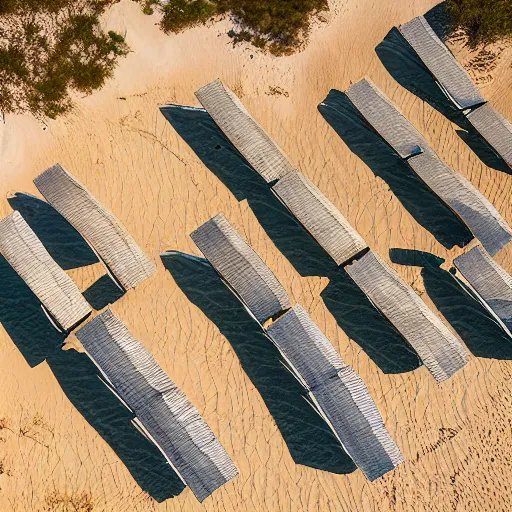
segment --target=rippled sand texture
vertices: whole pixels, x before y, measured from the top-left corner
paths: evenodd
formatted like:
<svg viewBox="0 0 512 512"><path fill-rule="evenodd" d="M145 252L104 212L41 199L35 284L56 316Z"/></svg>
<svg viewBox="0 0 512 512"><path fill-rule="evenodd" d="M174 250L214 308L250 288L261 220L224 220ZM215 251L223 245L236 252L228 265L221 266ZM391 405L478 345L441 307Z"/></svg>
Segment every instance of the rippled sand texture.
<svg viewBox="0 0 512 512"><path fill-rule="evenodd" d="M366 75L401 108L448 164L468 178L512 224L512 175L485 166L442 114L395 82L374 52L391 28L431 9L435 1L351 0L333 2L330 20L314 30L307 51L279 60L248 47L231 48L227 33L229 22L194 29L177 36L166 36L132 3L123 0L107 14L108 25L125 33L132 50L106 88L88 98L77 98L77 109L68 117L43 127L32 119L10 116L0 127L2 217L19 208L59 263L69 272L97 310L115 298L113 309L190 398L238 465L240 475L201 504L179 483L158 454L130 424L130 415L102 386L91 363L80 352L59 350L63 340L49 327L36 302L5 262L0 262L0 510L9 512L68 511L359 511L511 511L511 345L478 305L453 281L438 257L450 260L462 250L448 247L468 235L454 219L383 146L348 121L338 126L345 142L316 109L332 88L343 90ZM283 148L295 165L329 197L372 247L429 303L437 306L474 354L468 366L440 386L348 280L332 274L322 255L286 215L203 114L179 110L169 124L157 107L170 102L197 106L193 91L219 76ZM407 463L373 484L356 470L300 396L299 390L253 322L204 264L176 254L161 260L159 254L167 249L200 255L187 234L221 211L277 275L295 301L302 304L344 357L364 379ZM120 298L91 252L45 204L28 196L5 197L17 191L39 196L31 179L57 161L67 168L124 222L129 231L158 265L158 274ZM512 120L512 50L506 47L479 83L483 93L505 116ZM512 247L497 254L498 263L512 272ZM473 58L464 49L463 62Z"/></svg>

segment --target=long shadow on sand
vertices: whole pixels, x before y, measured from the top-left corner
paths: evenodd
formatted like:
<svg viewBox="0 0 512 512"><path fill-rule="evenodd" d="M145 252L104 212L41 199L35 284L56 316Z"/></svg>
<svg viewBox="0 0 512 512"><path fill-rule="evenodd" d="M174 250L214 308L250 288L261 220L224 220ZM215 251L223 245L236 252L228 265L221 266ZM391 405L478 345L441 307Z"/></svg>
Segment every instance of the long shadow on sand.
<svg viewBox="0 0 512 512"><path fill-rule="evenodd" d="M278 248L302 276L326 275L335 269L335 264L316 242L297 222L270 190L270 186L258 175L225 136L205 110L177 105L171 105L161 108L162 113L177 132L193 150L211 172L217 176L230 190L239 202L246 199L262 227Z"/></svg>
<svg viewBox="0 0 512 512"><path fill-rule="evenodd" d="M94 264L98 262L98 258L76 229L49 204L41 199L25 193L18 192L7 199L13 209L18 211L38 237L57 264L65 270Z"/></svg>
<svg viewBox="0 0 512 512"><path fill-rule="evenodd" d="M439 257L427 252L394 248L389 250L392 262L405 265L422 267L421 275L422 275L426 292L441 313L456 331L472 353L479 357L501 359L507 360L512 359L512 340L505 332L467 287L458 279L439 266L445 261Z"/></svg>
<svg viewBox="0 0 512 512"><path fill-rule="evenodd" d="M405 339L399 334L388 320L375 308L363 292L343 269L339 269L336 273L331 274L328 286L322 291L321 296L326 306L347 335L357 343L384 373L401 373L411 371L422 365L421 361Z"/></svg>
<svg viewBox="0 0 512 512"><path fill-rule="evenodd" d="M419 224L432 233L438 241L446 247L451 248L455 245L462 247L468 243L473 237L470 231L393 150L372 128L363 118L345 93L333 89L318 108L322 115L348 146L350 150L360 158L375 174L386 182L392 191Z"/></svg>
<svg viewBox="0 0 512 512"><path fill-rule="evenodd" d="M36 234L56 263L64 269L73 269L98 263L98 259L87 243L74 227L49 204L42 200L29 194L17 192L13 196L9 197L8 201L13 209L18 211ZM119 299L123 294L106 273L89 287L84 293L86 299L94 309L99 310Z"/></svg>
<svg viewBox="0 0 512 512"><path fill-rule="evenodd" d="M120 289L109 276L108 274L104 274L91 285L88 289L83 292L84 297L93 308L98 311L115 302L123 296L125 292L121 291Z"/></svg>
<svg viewBox="0 0 512 512"><path fill-rule="evenodd" d="M202 310L231 344L244 370L258 390L276 423L287 445L291 455L296 463L339 474L345 474L355 471L356 467L332 433L328 426L305 400L306 391L302 386L282 363L278 350L264 334L259 325L247 312L242 305L222 282L215 271L205 260L175 251L162 254L162 261L188 299Z"/></svg>
<svg viewBox="0 0 512 512"><path fill-rule="evenodd" d="M413 370L420 365L417 358L403 339L375 309L352 281L343 279L344 272L338 270L334 263L324 251L296 221L270 191L268 186L227 139L208 114L202 109L173 105L161 108L162 113L203 162L231 191L239 201L246 199L266 232L280 250L302 276L315 275L330 277L331 282L322 296L341 328L364 349L385 373L395 373ZM347 311L357 312L353 317ZM377 337L371 334L382 333Z"/></svg>
<svg viewBox="0 0 512 512"><path fill-rule="evenodd" d="M397 28L393 27L375 50L383 65L394 79L402 86L436 109L451 121L459 126L461 130L455 130L459 136L487 166L507 173L511 172L506 164L488 145L485 141L471 125L462 113L444 93L438 85L430 72L410 45ZM440 38L444 39L451 30L445 11L444 2L439 4L425 14L426 19Z"/></svg>
<svg viewBox="0 0 512 512"><path fill-rule="evenodd" d="M50 324L41 309L38 301L31 291L5 260L0 256L0 322L32 368L46 359L49 366L67 397L86 420L110 446L130 472L141 488L159 502L177 495L184 489L184 485L158 449L139 432L131 423L133 415L108 389L99 378L97 369L87 356L72 350L66 351L60 350L65 337L57 332Z"/></svg>

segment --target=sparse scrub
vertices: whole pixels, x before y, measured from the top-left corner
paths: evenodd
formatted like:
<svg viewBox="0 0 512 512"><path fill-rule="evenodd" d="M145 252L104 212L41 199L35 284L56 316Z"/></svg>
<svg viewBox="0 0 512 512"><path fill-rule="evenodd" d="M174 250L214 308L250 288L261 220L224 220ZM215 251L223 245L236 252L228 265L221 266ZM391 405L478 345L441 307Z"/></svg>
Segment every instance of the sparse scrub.
<svg viewBox="0 0 512 512"><path fill-rule="evenodd" d="M65 494L61 494L57 492L54 492L46 496L45 503L46 507L45 510L53 512L92 512L94 508L92 497L90 494L84 492L71 495Z"/></svg>
<svg viewBox="0 0 512 512"><path fill-rule="evenodd" d="M6 466L4 459L0 460L0 475L6 474L4 475L8 476L12 476L12 473Z"/></svg>
<svg viewBox="0 0 512 512"><path fill-rule="evenodd" d="M23 0L1 0L0 5L0 112L5 113L29 112L38 117L54 118L69 111L73 107L69 92L74 91L88 94L102 86L112 74L118 58L126 54L128 49L123 37L112 31L104 33L99 24L99 15L116 0Z"/></svg>
<svg viewBox="0 0 512 512"><path fill-rule="evenodd" d="M253 36L251 41L259 47L263 46L262 39L265 39L271 52L277 54L288 54L303 46L309 32L312 17L328 9L327 0L261 0L257 2L249 0L215 0L218 12L229 14L245 30L251 32Z"/></svg>
<svg viewBox="0 0 512 512"><path fill-rule="evenodd" d="M161 27L166 33L173 32L179 32L186 28L205 22L215 14L215 5L205 0L172 0L167 3L161 5L161 9L163 16L161 22Z"/></svg>
<svg viewBox="0 0 512 512"><path fill-rule="evenodd" d="M144 12L153 11L153 6L157 5L162 14L161 27L165 32L178 32L195 25L205 22L216 14L230 16L237 26L238 30L231 30L230 34L235 44L242 41L249 41L255 46L261 49L267 49L278 55L291 53L303 46L309 33L312 18L328 8L327 0L171 0L165 3L158 0L142 0Z"/></svg>
<svg viewBox="0 0 512 512"><path fill-rule="evenodd" d="M473 48L481 44L487 44L495 42L501 39L510 39L512 36L512 0L447 0L446 5L455 27L462 30L468 38L468 43Z"/></svg>

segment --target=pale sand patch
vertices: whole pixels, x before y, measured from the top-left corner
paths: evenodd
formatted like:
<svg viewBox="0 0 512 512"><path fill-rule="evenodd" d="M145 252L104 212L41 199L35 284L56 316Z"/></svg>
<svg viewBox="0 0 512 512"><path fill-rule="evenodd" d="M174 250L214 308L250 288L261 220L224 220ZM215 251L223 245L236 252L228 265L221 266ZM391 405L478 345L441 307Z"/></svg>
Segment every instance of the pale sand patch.
<svg viewBox="0 0 512 512"><path fill-rule="evenodd" d="M47 361L30 368L46 355L24 359L22 343L44 347L44 334L20 341L20 329L31 324L24 311L3 293L4 308L26 319L20 328L2 312L0 335L0 417L6 420L0 432L3 472L0 482L0 510L19 512L54 510L76 510L76 504L92 503L93 511L317 511L381 511L510 510L511 362L473 357L468 366L447 382L437 386L424 367L408 373L386 374L342 330L320 296L329 281L324 277L301 277L268 236L247 200L239 200L202 162L158 111L159 104L178 103L197 106L193 91L218 76L239 95L249 111L278 142L296 166L321 189L387 262L390 248L420 249L450 259L461 251L448 251L410 215L388 185L352 153L316 109L332 87L343 90L366 75L390 97L419 129L447 163L466 176L494 204L506 220L512 224L512 176L486 167L456 134L454 127L444 116L401 87L387 72L373 51L391 28L431 9L435 1L352 0L334 1L331 21L315 28L306 51L280 60L249 47L231 48L227 21L166 37L134 3L123 0L106 15L108 25L124 32L134 52L121 62L113 80L99 93L77 100L76 110L68 117L49 123L46 131L34 120L9 116L1 126L0 213L4 217L11 209L5 197L9 190L38 194L31 180L47 167L59 161L118 216L158 266L158 274L117 301L112 308L192 400L237 464L241 475L200 505L188 489L160 505L143 493L118 456L77 410L88 388L70 398L70 375L59 366L68 360L46 348ZM218 212L223 212L277 275L294 300L304 306L342 355L363 377L407 463L371 485L359 471L344 476L296 465L262 397L241 366L230 343L198 307L192 304L160 261L159 252L170 249L200 255L188 234ZM504 56L493 71L493 80L485 82L484 94L506 116L512 120L512 69ZM84 291L103 273L99 264L69 271ZM423 293L421 268L392 264L404 279ZM512 272L512 248L497 254L498 263ZM267 94L272 86L282 88L289 96ZM432 305L428 291L421 296Z"/></svg>

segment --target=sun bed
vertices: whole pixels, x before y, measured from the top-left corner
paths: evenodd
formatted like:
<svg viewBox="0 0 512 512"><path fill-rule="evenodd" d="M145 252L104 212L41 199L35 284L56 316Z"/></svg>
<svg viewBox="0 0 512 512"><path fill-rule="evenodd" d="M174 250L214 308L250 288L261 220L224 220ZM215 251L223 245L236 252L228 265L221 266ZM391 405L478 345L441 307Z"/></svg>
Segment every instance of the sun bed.
<svg viewBox="0 0 512 512"><path fill-rule="evenodd" d="M419 355L426 367L438 382L446 380L467 363L469 358L467 351L456 337L444 324L441 320L405 282L401 279L399 275L374 252L370 251L364 256L345 268L348 274L368 297L377 309L388 319Z"/></svg>
<svg viewBox="0 0 512 512"><path fill-rule="evenodd" d="M58 164L46 170L34 180L35 185L46 199L86 240L113 275L114 279L125 290L135 287L156 272L156 266L143 252L132 237L116 217L109 211L75 178Z"/></svg>
<svg viewBox="0 0 512 512"><path fill-rule="evenodd" d="M330 342L311 319L303 307L298 305L278 319L267 328L267 333L284 356L285 360L309 391L309 397L321 415L327 422L346 451L370 481L375 480L403 462L402 454L384 426L383 420L364 383L352 368L345 364Z"/></svg>
<svg viewBox="0 0 512 512"><path fill-rule="evenodd" d="M486 102L471 79L446 46L438 37L422 15L398 27L401 33L418 55L445 93L455 104L459 109L467 109Z"/></svg>
<svg viewBox="0 0 512 512"><path fill-rule="evenodd" d="M271 271L249 245L242 238L229 222L223 214L219 214L202 225L190 235L195 243L213 267L256 319L261 323L265 321L290 307L290 302L285 290Z"/></svg>
<svg viewBox="0 0 512 512"><path fill-rule="evenodd" d="M52 258L36 235L19 213L16 211L0 221L0 252L7 261L25 282L36 296L59 330L69 331L91 313L91 308L86 301L73 281L57 264Z"/></svg>
<svg viewBox="0 0 512 512"><path fill-rule="evenodd" d="M359 234L348 222L339 211L322 193L319 189L298 171L294 171L282 178L272 187L273 191L289 210L320 245L338 265L343 264L367 248L367 244Z"/></svg>
<svg viewBox="0 0 512 512"><path fill-rule="evenodd" d="M495 262L483 248L477 246L458 257L454 259L454 264L464 278L480 299L500 322L500 323L512 337L512 277L499 265Z"/></svg>
<svg viewBox="0 0 512 512"><path fill-rule="evenodd" d="M447 166L429 146L424 138L416 129L378 88L366 78L347 89L347 96L373 127L409 165L413 170L450 209L463 221L489 252L494 255L512 240L512 230L497 210L470 182Z"/></svg>
<svg viewBox="0 0 512 512"><path fill-rule="evenodd" d="M110 310L106 310L80 329L76 334L88 354L101 371L115 392L135 414L141 426L162 452L182 479L191 489L199 501L202 501L218 488L236 476L238 472L231 459L206 423L186 396L167 375L141 343L134 339L126 327Z"/></svg>
<svg viewBox="0 0 512 512"><path fill-rule="evenodd" d="M208 113L230 141L255 170L260 174L267 183L273 182L295 169L277 145L247 111L236 95L225 86L217 79L195 92L196 96Z"/></svg>

